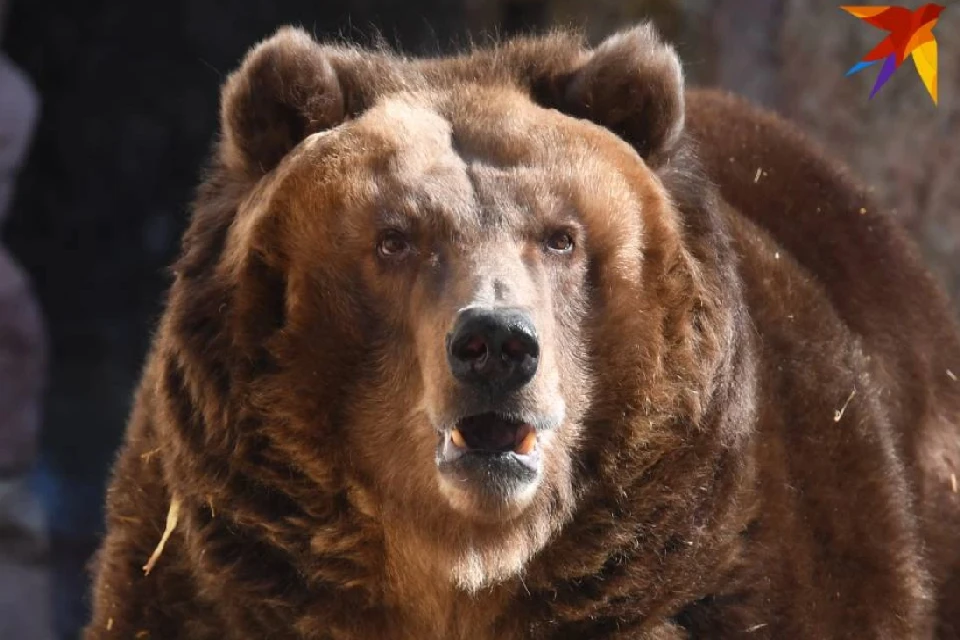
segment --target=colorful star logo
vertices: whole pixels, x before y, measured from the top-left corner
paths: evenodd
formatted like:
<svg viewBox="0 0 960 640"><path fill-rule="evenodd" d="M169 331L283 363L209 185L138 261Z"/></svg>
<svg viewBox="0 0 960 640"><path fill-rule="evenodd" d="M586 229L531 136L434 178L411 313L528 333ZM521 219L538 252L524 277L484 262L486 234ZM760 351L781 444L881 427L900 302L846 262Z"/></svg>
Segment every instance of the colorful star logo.
<svg viewBox="0 0 960 640"><path fill-rule="evenodd" d="M866 22L890 33L885 39L847 72L847 77L877 63L883 63L880 73L870 95L872 99L904 61L908 55L912 57L919 74L934 102L938 104L938 66L937 43L932 31L945 7L931 3L912 11L903 7L885 6L842 6L841 9Z"/></svg>

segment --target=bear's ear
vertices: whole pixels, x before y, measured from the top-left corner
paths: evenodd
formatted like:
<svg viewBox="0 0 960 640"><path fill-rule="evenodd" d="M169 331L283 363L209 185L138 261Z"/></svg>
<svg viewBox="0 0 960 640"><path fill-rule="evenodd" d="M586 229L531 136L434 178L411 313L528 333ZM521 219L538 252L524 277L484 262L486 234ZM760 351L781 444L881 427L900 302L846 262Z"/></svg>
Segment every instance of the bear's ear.
<svg viewBox="0 0 960 640"><path fill-rule="evenodd" d="M284 27L250 51L239 68L228 77L221 94L222 159L229 168L259 176L273 169L286 154L310 134L336 126L347 117L344 93L328 52L305 32L294 27Z"/></svg>
<svg viewBox="0 0 960 640"><path fill-rule="evenodd" d="M548 90L543 97L548 105L575 116L588 119L609 129L633 145L640 155L652 166L660 165L669 157L680 137L684 126L684 83L681 63L674 49L660 39L652 25L645 24L609 37L593 50L586 53L572 71L555 77L540 87Z"/></svg>

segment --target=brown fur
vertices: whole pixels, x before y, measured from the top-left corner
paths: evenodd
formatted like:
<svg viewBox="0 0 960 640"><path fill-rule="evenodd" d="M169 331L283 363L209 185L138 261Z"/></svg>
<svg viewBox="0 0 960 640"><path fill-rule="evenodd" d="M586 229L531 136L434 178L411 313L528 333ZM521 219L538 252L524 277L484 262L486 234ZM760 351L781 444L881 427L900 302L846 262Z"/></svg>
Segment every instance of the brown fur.
<svg viewBox="0 0 960 640"><path fill-rule="evenodd" d="M679 63L645 26L589 49L567 34L519 40L445 60L405 60L388 53L318 45L302 32L286 29L253 50L223 89L222 140L201 191L108 497L108 534L98 560L90 638L370 638L960 638L960 498L950 485L959 470L960 342L941 295L901 234L853 181L784 122L727 96L683 90ZM559 426L542 428L543 470L534 491L500 502L437 480L435 425L450 422L468 401L446 371L442 340L459 308L476 303L524 305L536 322L543 350L538 374L503 409L557 418ZM404 263L376 257L377 229L398 225L414 240ZM151 574L140 570L160 540L171 499L182 504L176 528ZM559 227L574 235L576 251L562 258L541 250L540 239Z"/></svg>

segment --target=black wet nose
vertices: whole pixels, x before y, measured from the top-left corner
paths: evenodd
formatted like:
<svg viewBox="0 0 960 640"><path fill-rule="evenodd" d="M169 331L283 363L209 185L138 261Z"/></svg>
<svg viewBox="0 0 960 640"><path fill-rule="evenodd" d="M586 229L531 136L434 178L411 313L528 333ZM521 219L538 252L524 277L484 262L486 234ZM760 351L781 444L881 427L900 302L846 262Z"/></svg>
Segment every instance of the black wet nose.
<svg viewBox="0 0 960 640"><path fill-rule="evenodd" d="M466 384L489 386L501 391L510 391L520 388L531 380L537 371L539 355L539 345L532 320L527 313L516 309L489 309L471 308L461 312L452 331L447 337L448 362L455 377Z"/></svg>

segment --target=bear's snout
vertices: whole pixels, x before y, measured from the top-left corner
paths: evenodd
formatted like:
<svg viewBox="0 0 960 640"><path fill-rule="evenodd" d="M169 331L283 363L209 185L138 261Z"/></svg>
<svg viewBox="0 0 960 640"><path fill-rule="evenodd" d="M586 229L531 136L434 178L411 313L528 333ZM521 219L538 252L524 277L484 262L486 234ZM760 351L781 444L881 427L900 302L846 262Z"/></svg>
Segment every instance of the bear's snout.
<svg viewBox="0 0 960 640"><path fill-rule="evenodd" d="M540 353L540 347L534 323L529 313L518 308L490 308L470 307L459 312L453 327L446 340L448 362L454 378L465 385L484 388L498 395L516 391L531 381L537 372Z"/></svg>

